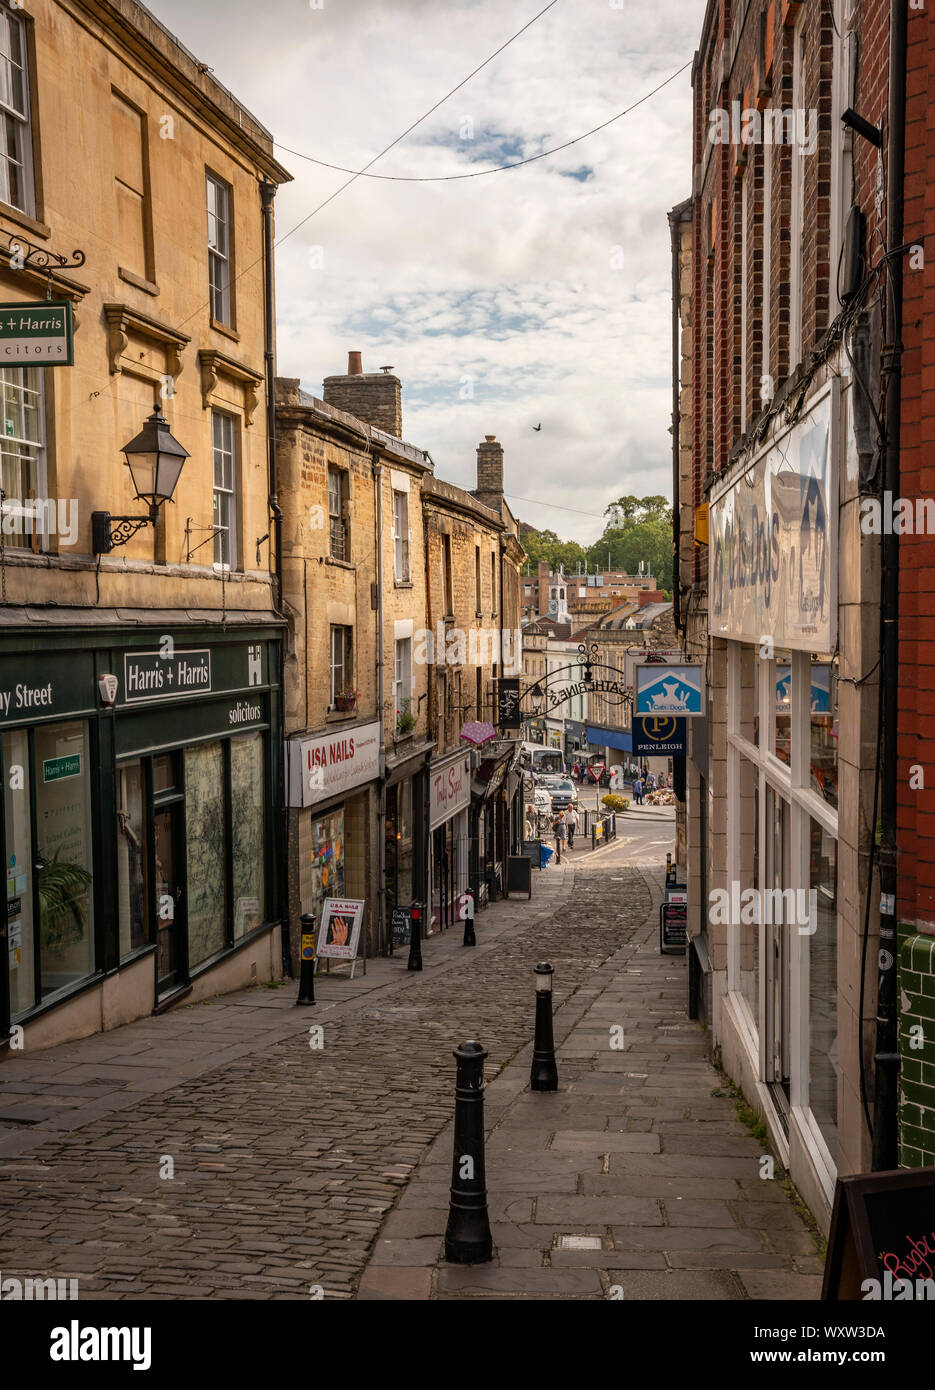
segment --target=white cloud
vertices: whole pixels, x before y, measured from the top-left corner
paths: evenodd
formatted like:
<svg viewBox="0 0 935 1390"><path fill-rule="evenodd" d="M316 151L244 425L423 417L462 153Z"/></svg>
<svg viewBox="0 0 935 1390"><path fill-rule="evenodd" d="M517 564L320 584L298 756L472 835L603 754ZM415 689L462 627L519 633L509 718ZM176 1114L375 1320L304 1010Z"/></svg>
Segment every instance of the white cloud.
<svg viewBox="0 0 935 1390"><path fill-rule="evenodd" d="M671 478L670 259L666 211L691 191L690 88L688 72L606 131L520 170L458 181L418 184L360 179L291 236L285 235L348 177L276 151L296 178L277 198L278 370L319 394L323 376L344 370L348 349L362 349L366 370L391 362L404 383L404 435L431 452L441 477L472 486L475 447L487 432L504 441L508 491L555 506L514 504L524 519L585 541L599 534L600 522L559 508L602 513L608 501L624 492L668 492ZM287 147L355 170L365 164L542 7L536 0L326 0L315 10L304 0L233 0L193 8L188 0L150 0L151 9ZM532 155L580 134L639 98L692 57L700 32L705 0L629 0L618 10L605 0L563 0L376 165L374 173L417 175L458 173ZM310 248L321 246L325 263L311 269ZM461 399L464 377L473 377L474 399ZM474 141L460 139L465 117L473 121Z"/></svg>

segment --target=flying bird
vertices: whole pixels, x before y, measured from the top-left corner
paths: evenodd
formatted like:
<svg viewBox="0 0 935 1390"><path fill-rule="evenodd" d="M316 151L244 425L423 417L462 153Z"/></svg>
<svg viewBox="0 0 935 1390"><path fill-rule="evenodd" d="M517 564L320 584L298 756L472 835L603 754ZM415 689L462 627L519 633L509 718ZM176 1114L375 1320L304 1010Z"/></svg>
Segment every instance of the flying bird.
<svg viewBox="0 0 935 1390"><path fill-rule="evenodd" d="M541 423L531 427L535 431L540 431L542 427Z"/></svg>

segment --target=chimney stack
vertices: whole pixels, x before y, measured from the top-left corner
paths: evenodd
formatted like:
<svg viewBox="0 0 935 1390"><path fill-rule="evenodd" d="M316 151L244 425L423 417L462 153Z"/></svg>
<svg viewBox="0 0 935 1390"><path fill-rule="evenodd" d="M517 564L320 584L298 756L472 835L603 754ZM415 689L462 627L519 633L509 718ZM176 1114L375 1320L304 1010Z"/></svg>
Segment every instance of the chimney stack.
<svg viewBox="0 0 935 1390"><path fill-rule="evenodd" d="M325 377L323 385L323 398L325 402L398 439L402 438L401 381L387 369L375 374L364 374L361 351L349 351L347 374Z"/></svg>
<svg viewBox="0 0 935 1390"><path fill-rule="evenodd" d="M485 441L477 446L477 485L475 494L481 502L499 512L502 508L503 494L503 448L494 435L485 435Z"/></svg>

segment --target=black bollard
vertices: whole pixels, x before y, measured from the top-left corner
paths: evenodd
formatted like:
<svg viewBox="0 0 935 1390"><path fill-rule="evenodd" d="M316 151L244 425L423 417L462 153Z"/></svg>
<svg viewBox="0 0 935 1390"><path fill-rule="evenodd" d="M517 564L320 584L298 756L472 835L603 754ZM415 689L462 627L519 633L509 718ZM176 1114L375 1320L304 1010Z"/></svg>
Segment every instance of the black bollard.
<svg viewBox="0 0 935 1390"><path fill-rule="evenodd" d="M484 1263L492 1258L492 1240L488 1217L485 1178L483 1108L483 1064L488 1052L479 1042L467 1041L453 1053L457 1061L456 1095L452 1175L449 1215L445 1238L445 1257L448 1262L460 1264Z"/></svg>
<svg viewBox="0 0 935 1390"><path fill-rule="evenodd" d="M463 942L463 946L468 947L472 947L476 945L476 939L474 927L474 896L472 891L468 890L465 895L465 920Z"/></svg>
<svg viewBox="0 0 935 1390"><path fill-rule="evenodd" d="M554 1047L552 1005L552 983L553 967L548 963L540 963L535 966L536 984L536 1007L534 1048L530 1078L530 1089L536 1091L553 1091L558 1089L558 1075Z"/></svg>
<svg viewBox="0 0 935 1390"><path fill-rule="evenodd" d="M407 968L411 971L423 971L421 948L421 927L422 903L413 903L411 909L410 951Z"/></svg>
<svg viewBox="0 0 935 1390"><path fill-rule="evenodd" d="M314 991L315 949L315 914L305 913L300 916L301 930L299 997L296 1001L297 1005L314 1005L316 1001Z"/></svg>

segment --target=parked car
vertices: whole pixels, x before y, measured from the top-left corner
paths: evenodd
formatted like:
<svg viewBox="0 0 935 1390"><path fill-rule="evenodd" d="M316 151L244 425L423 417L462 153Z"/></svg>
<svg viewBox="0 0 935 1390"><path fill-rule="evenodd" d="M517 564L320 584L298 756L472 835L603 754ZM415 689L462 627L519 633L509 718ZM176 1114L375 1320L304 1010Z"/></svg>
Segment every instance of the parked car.
<svg viewBox="0 0 935 1390"><path fill-rule="evenodd" d="M571 779L561 778L554 779L554 783L548 788L551 798L552 811L564 811L571 804L577 805L578 793Z"/></svg>

